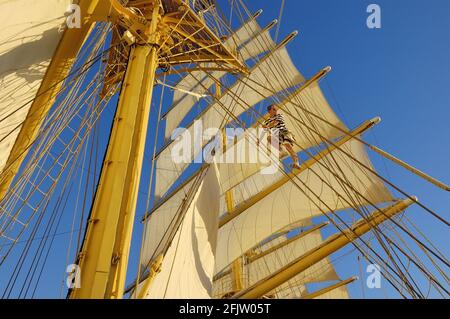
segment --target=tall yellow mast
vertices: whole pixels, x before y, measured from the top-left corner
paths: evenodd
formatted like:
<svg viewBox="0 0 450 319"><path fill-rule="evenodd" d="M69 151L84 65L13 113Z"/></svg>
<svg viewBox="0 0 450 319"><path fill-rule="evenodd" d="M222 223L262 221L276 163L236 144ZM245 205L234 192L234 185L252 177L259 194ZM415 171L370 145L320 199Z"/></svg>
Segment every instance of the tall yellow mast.
<svg viewBox="0 0 450 319"><path fill-rule="evenodd" d="M142 5L143 17L124 7L116 0L102 2L103 11L96 11L96 17L101 20L106 19L118 24L129 32L126 39L133 43L109 142L83 245L77 259L81 275L80 288L71 290L69 294L71 298L122 298L125 284L127 265L133 226L151 103L156 70L162 57L165 65L171 65L196 62L217 62L233 68L237 71L244 71L245 67L236 57L225 48L219 39L189 7L188 1L175 0L129 1L128 6L136 7ZM195 50L183 50L183 43L189 43Z"/></svg>

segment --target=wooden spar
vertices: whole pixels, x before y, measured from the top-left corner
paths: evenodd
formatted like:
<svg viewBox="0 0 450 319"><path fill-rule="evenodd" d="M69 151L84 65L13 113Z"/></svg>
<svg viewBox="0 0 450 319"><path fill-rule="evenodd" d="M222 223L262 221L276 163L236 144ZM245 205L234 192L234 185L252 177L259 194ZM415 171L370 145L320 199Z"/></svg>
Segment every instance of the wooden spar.
<svg viewBox="0 0 450 319"><path fill-rule="evenodd" d="M375 146L370 144L366 144L368 147L377 153L397 164L408 170L418 176L422 178L440 188L446 191L450 191L450 186L447 185L425 173L413 167L407 163L401 160L381 149Z"/></svg>
<svg viewBox="0 0 450 319"><path fill-rule="evenodd" d="M346 135L342 137L332 145L321 151L301 164L301 168L294 171L284 176L279 180L248 199L239 205L231 212L222 218L219 223L219 227L223 226L252 206L267 196L287 183L293 178L309 168L336 149L350 140L355 136L359 135L372 127L376 124L380 122L380 118L375 118L365 122L360 126Z"/></svg>
<svg viewBox="0 0 450 319"><path fill-rule="evenodd" d="M393 205L371 214L370 216L357 222L350 228L343 231L342 233L333 235L317 247L307 252L303 255L285 266L273 274L259 281L250 287L234 295L232 299L252 299L259 298L268 293L274 289L328 256L344 247L359 237L370 231L373 228L396 215L398 213L403 211L408 207L417 201L417 198L400 201Z"/></svg>
<svg viewBox="0 0 450 319"><path fill-rule="evenodd" d="M143 285L141 289L138 291L137 295L138 299L143 299L147 296L154 278L155 278L158 273L160 272L162 263L164 257L161 253L157 258L150 268L150 272L147 278L143 281ZM139 287L135 287L136 290Z"/></svg>

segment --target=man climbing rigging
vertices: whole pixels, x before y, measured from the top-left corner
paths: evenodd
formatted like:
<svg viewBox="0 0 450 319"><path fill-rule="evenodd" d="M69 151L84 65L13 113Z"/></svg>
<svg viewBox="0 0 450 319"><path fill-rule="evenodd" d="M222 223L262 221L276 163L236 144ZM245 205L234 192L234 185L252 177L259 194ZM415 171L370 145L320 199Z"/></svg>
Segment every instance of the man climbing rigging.
<svg viewBox="0 0 450 319"><path fill-rule="evenodd" d="M268 138L268 143L270 144L272 140L272 136L278 139L278 144L280 150L283 146L290 155L293 161L292 168L296 169L300 169L300 165L298 161L298 156L294 150L293 145L295 142L295 138L291 132L287 129L284 118L282 114L278 112L276 105L270 105L267 109L269 116L263 123L262 126L264 129L262 133L257 142L259 147L260 140L264 137L267 132L269 133Z"/></svg>

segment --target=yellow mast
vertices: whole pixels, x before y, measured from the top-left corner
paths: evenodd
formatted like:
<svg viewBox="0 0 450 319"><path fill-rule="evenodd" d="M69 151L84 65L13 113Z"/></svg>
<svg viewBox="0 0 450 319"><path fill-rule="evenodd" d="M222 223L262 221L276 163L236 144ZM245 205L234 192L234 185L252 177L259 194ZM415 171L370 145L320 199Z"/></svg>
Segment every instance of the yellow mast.
<svg viewBox="0 0 450 319"><path fill-rule="evenodd" d="M121 94L106 157L92 211L89 227L81 253L79 266L82 271L81 282L81 288L74 291L72 298L101 298L106 297L121 298L125 279L126 268L134 218L144 150L157 61L156 46L136 45L132 49L126 75ZM158 15L159 7L155 7L151 27L155 32Z"/></svg>
<svg viewBox="0 0 450 319"><path fill-rule="evenodd" d="M221 42L182 0L157 0L149 1L144 4L147 16L137 16L134 12L123 6L116 0L102 1L102 12L95 15L100 21L105 18L126 28L130 33L128 40L134 41L131 51L108 147L82 248L77 259L81 274L80 288L71 290L69 294L70 298L122 298L125 285L127 266L143 158L153 89L160 54L172 53L176 58L165 57L164 63L176 65L184 62L209 61L224 62L238 71L245 71L245 66L223 46ZM169 44L173 47L174 40L185 43L189 42L198 48L196 53L184 52L182 46L178 52L165 51ZM189 28L193 28L193 34L188 34L179 26L188 23L182 20L189 16ZM164 12L163 5L166 1L170 2L169 8L176 8L175 12ZM154 274L161 263L161 259L152 273ZM138 5L131 0L129 4ZM176 33L177 37L171 38Z"/></svg>
<svg viewBox="0 0 450 319"><path fill-rule="evenodd" d="M138 290L138 287L135 287L135 291L137 291L138 291L137 297L139 299L144 299L148 293L152 282L156 275L159 273L163 259L163 255L159 255L156 259L155 261L150 268L150 272L148 276L143 282L143 283L142 287Z"/></svg>

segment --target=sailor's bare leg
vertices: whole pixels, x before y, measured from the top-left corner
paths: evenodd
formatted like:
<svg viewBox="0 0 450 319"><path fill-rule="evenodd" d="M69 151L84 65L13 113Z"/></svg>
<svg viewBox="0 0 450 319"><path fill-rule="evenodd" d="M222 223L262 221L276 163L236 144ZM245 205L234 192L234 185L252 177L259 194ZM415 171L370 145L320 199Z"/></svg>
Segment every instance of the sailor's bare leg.
<svg viewBox="0 0 450 319"><path fill-rule="evenodd" d="M270 155L271 154L273 149L270 147L273 146L275 147L275 145L272 145L272 141L271 136L268 136L267 138L268 144L267 146L268 152L269 157ZM284 157L287 153L283 150L284 148L283 149L279 143L280 148L279 146L280 149L278 150L279 152L280 153L276 154L280 159ZM276 139L275 141L277 141Z"/></svg>
<svg viewBox="0 0 450 319"><path fill-rule="evenodd" d="M285 143L284 146L289 153L293 161L293 167L299 169L300 167L300 165L298 161L298 156L289 143Z"/></svg>

